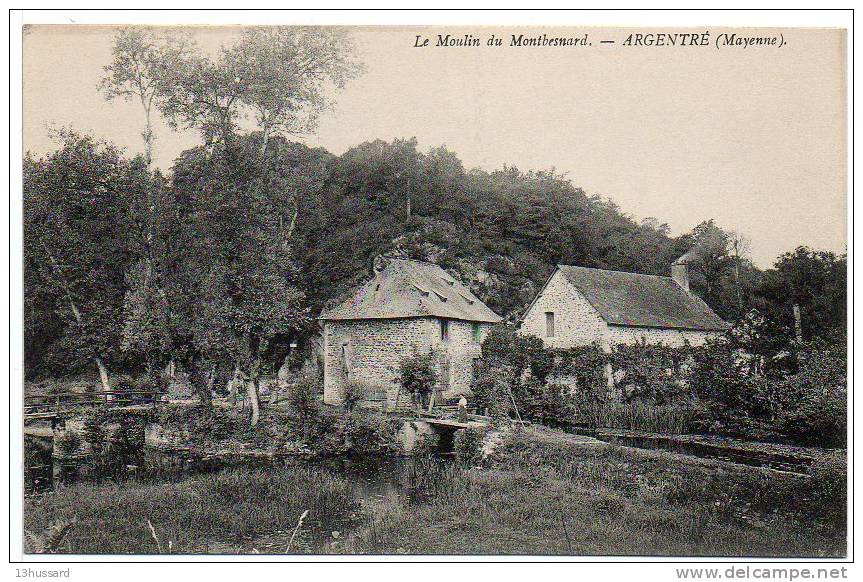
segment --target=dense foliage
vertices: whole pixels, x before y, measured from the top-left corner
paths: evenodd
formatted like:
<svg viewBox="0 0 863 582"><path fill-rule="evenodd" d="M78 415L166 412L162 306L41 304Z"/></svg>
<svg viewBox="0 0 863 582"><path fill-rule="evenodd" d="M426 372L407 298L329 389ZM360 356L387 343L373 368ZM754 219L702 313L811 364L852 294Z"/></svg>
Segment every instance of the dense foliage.
<svg viewBox="0 0 863 582"><path fill-rule="evenodd" d="M636 222L609 200L587 194L566 176L552 170L466 169L455 153L441 146L421 153L414 138L360 143L339 156L289 140L287 136L312 129L338 89L362 70L346 32L311 28L245 30L234 43L214 53L199 50L189 37L143 29L118 31L102 88L105 97L141 101L145 117L144 154L130 159L109 143L69 131L57 132L59 149L42 157L24 158L24 231L25 365L28 379L98 373L106 390L116 374L144 375L157 385L180 368L203 403L230 377L247 392L253 424L258 419L260 375L281 366L294 343L308 351L319 331L313 317L369 276L374 258L384 253L434 261L460 279L489 306L512 322L521 314L557 263L666 275L673 260L686 253L694 291L727 320L737 322L728 353L708 353L694 374L712 401L726 408L745 407L747 415L775 417L774 380L796 372L794 306L799 307L802 340L845 333L846 257L801 247L781 256L773 268L762 272L748 261L748 239L706 220L677 238L655 217ZM511 337L505 358L487 352L485 365L498 367L477 390L502 394L531 416L550 418L566 413L563 383L601 396L603 356L593 349L551 354L538 341ZM621 352L611 355L625 375L625 398L670 403L678 398L675 379L687 360L665 350ZM171 127L198 131L202 144L180 154L167 176L151 166L154 138L151 115L160 114ZM413 390L431 379L403 377ZM742 353L748 358L746 374L735 374Z"/></svg>
<svg viewBox="0 0 863 582"><path fill-rule="evenodd" d="M123 159L117 151L86 136L66 134L57 153L25 162L25 267L28 374L70 374L84 370L97 354L113 367L164 366L169 359L193 352L202 360L246 359L250 369L258 356L275 364L285 356L285 343L317 333L309 317L369 276L373 257L385 252L435 261L457 275L497 312L515 318L533 297L556 262L667 275L669 262L702 239L721 238L712 222L676 239L651 220L638 225L608 202L584 194L562 175L505 168L494 172L465 171L455 154L440 148L421 155L414 140L360 144L339 157L276 137L270 138L264 159L260 158L261 134L236 137L231 159L203 147L180 155L168 181L139 163ZM742 318L754 307L768 322L761 343L793 335L792 302L800 305L804 338L845 328L845 258L800 248L783 256L774 268L761 274L747 263ZM734 259L726 256L707 278L693 267L693 286L720 314L737 319ZM83 321L76 323L68 298L72 297ZM410 219L406 214L406 196L410 196Z"/></svg>
<svg viewBox="0 0 863 582"><path fill-rule="evenodd" d="M477 405L495 417L520 417L548 423L576 424L593 428L617 428L666 433L708 432L745 438L782 440L807 445L844 446L846 433L847 355L843 337L817 338L808 342L791 342L779 363L752 365L753 357L765 357L742 349L735 330L698 348L686 345L678 348L643 343L617 347L608 355L593 345L566 350L544 348L542 342L533 337L519 335L513 327L500 326L483 343L483 368L473 385Z"/></svg>

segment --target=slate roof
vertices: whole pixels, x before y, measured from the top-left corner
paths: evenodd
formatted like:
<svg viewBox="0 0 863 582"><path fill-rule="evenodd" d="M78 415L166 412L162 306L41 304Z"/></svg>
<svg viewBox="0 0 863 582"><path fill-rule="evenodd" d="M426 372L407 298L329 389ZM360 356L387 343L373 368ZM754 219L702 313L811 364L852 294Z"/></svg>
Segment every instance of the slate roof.
<svg viewBox="0 0 863 582"><path fill-rule="evenodd" d="M716 315L708 305L695 295L687 292L670 277L659 276L563 265L558 265L558 269L572 285L576 287L609 325L713 331L725 331L729 326Z"/></svg>
<svg viewBox="0 0 863 582"><path fill-rule="evenodd" d="M436 264L407 259L391 259L388 265L374 276L370 281L356 290L352 297L337 306L322 313L319 319L326 320L382 319L420 317L435 317L480 322L496 323L503 320L453 277Z"/></svg>

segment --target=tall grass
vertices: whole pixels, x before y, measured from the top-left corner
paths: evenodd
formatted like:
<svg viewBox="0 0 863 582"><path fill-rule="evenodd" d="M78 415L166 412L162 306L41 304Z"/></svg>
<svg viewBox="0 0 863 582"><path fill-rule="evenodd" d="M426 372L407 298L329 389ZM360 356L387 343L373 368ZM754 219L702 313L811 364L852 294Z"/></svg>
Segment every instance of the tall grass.
<svg viewBox="0 0 863 582"><path fill-rule="evenodd" d="M593 428L615 428L665 434L682 434L705 429L706 412L703 408L691 403L670 405L655 405L639 401L626 403L616 402L586 402L578 405L577 420Z"/></svg>
<svg viewBox="0 0 863 582"><path fill-rule="evenodd" d="M491 467L483 470L431 466L422 482L423 502L413 504L392 499L370 508L368 519L341 551L366 553L652 555L786 556L839 556L845 551L844 529L833 530L816 517L801 510L807 505L807 480L752 468L730 471L713 461L681 462L680 458L664 452L629 450L611 445L584 445L542 440L527 432L509 444Z"/></svg>
<svg viewBox="0 0 863 582"><path fill-rule="evenodd" d="M206 552L210 543L238 543L248 537L279 531L292 532L300 516L308 509L310 523L329 524L344 522L357 508L348 480L318 469L285 467L274 469L235 469L190 478L174 483L78 484L25 501L25 530L41 531L58 520L77 519L76 525L66 539L60 553L156 553L160 551L148 525L148 519L164 546L170 542L173 551L181 553Z"/></svg>

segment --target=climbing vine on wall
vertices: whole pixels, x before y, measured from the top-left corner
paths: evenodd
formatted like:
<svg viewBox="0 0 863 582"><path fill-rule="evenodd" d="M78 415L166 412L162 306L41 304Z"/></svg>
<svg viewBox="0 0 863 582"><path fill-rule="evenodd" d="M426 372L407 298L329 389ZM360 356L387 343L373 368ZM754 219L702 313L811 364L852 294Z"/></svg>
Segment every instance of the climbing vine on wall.
<svg viewBox="0 0 863 582"><path fill-rule="evenodd" d="M642 342L634 345L620 345L615 347L610 357L615 380L615 384L623 401L648 400L657 404L668 404L689 396L691 392L689 379L694 361L694 355L697 349L687 344L681 347L670 347L663 345Z"/></svg>

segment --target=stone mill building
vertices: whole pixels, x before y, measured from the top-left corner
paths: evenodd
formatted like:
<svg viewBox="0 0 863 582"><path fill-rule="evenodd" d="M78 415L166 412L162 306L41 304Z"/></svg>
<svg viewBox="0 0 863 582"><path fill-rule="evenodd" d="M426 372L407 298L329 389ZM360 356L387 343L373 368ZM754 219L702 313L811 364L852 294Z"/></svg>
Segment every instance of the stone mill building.
<svg viewBox="0 0 863 582"><path fill-rule="evenodd" d="M436 264L406 259L385 259L383 265L377 265L374 277L355 291L349 299L320 315L323 325L324 379L324 401L329 404L342 403L348 383L356 383L364 388L366 400L384 401L387 408L410 404L410 395L399 393L399 386L396 380L399 364L414 353L434 353L438 379L435 395L436 402L469 392L476 360L481 356L480 345L491 327L502 319L458 281Z"/></svg>
<svg viewBox="0 0 863 582"><path fill-rule="evenodd" d="M670 277L561 265L549 277L521 320L520 331L542 338L548 347L563 348L595 344L608 352L616 345L641 342L679 347L685 342L699 347L712 335L724 332L729 327L700 298L690 291L687 261L686 254L672 265Z"/></svg>

